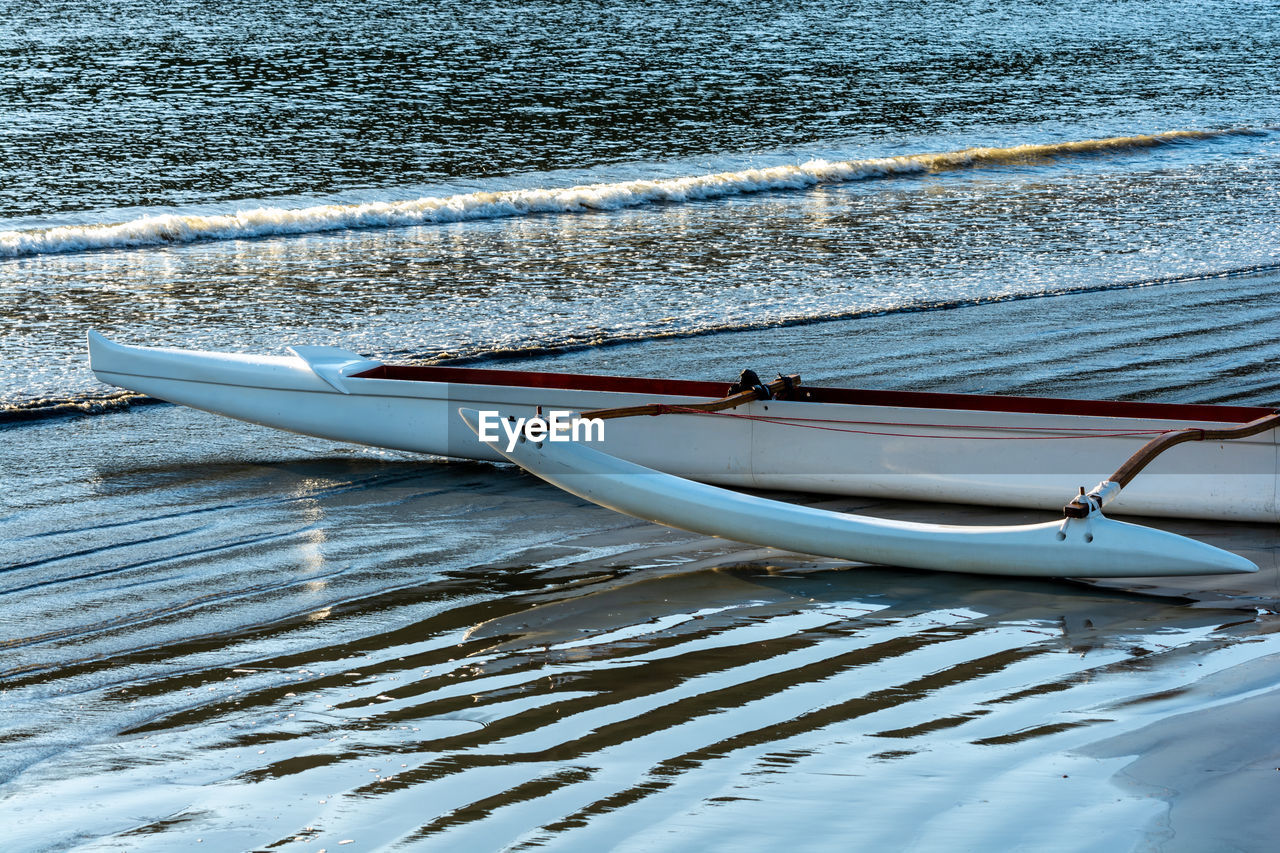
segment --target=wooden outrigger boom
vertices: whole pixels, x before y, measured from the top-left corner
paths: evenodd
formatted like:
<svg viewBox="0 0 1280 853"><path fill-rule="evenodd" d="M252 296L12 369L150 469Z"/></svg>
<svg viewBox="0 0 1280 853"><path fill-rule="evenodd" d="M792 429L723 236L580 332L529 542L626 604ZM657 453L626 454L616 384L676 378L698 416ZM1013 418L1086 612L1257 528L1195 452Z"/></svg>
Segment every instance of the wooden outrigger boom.
<svg viewBox="0 0 1280 853"><path fill-rule="evenodd" d="M1114 500L1125 487L1159 455L1180 444L1193 441L1226 441L1251 437L1280 427L1280 414L1273 413L1237 427L1216 429L1191 428L1169 431L1151 440L1130 457L1109 478L1099 483L1089 494L1081 487L1080 494L1064 507L1064 516L1068 518L1085 518L1091 513L1091 504L1100 509Z"/></svg>
<svg viewBox="0 0 1280 853"><path fill-rule="evenodd" d="M685 404L678 407L659 403L590 411L582 413L582 418L602 420L638 416L653 416L672 413L718 412L737 407L756 400L775 399L778 394L794 390L800 384L801 378L797 373L787 376L779 376L777 380L766 384L757 383L745 389L710 402Z"/></svg>

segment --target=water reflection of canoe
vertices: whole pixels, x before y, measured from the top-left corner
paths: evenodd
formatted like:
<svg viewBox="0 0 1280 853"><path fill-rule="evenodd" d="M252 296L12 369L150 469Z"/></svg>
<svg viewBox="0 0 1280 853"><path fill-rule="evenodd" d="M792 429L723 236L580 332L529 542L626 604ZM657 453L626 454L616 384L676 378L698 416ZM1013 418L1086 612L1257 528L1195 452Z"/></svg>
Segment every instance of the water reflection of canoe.
<svg viewBox="0 0 1280 853"><path fill-rule="evenodd" d="M663 416L611 419L597 449L649 468L712 484L875 497L1056 509L1078 489L1100 481L1152 437L1173 429L1234 427L1273 413L1270 409L1236 406L1186 405L857 390L800 386L778 399L758 400L715 414L687 408L725 395L725 383L448 367L387 365L338 348L297 346L285 357L125 346L89 333L90 366L102 381L177 403L271 427L338 440L453 457L499 461L502 453L478 440L456 415L461 406L521 418L555 410L586 411L658 403ZM1277 520L1277 438L1274 430L1236 440L1190 442L1158 457L1107 509L1113 513L1273 522Z"/></svg>

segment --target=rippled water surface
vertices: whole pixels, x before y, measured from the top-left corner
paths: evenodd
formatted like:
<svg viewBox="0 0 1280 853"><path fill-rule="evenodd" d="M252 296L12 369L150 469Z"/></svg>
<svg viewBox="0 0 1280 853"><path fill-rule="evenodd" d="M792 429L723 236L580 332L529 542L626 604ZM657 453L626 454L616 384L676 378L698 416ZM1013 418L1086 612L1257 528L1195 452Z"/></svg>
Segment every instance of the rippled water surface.
<svg viewBox="0 0 1280 853"><path fill-rule="evenodd" d="M1264 570L1247 580L1136 586L983 579L834 564L674 533L585 505L504 467L443 462L286 435L162 405L120 409L83 363L87 329L136 343L278 353L289 343L334 344L395 360L470 359L582 371L731 379L743 365L865 387L1279 405L1280 10L1261 3L709 3L82 2L14 0L0 16L0 650L0 848L6 850L741 849L1265 849L1275 836L1277 539L1273 527L1184 525L1175 529L1247 552ZM846 501L826 504L920 520L990 521L989 511Z"/></svg>
<svg viewBox="0 0 1280 853"><path fill-rule="evenodd" d="M845 140L887 151L922 135L1006 142L1053 134L1063 138L1274 119L1276 10L1265 3L1219 3L1187 13L1182 3L1034 4L839 2L512 3L279 2L272 3L19 2L10 4L0 37L7 73L0 87L5 177L0 211L17 217L125 206L180 205L296 193L385 192L424 182L731 153L748 154Z"/></svg>

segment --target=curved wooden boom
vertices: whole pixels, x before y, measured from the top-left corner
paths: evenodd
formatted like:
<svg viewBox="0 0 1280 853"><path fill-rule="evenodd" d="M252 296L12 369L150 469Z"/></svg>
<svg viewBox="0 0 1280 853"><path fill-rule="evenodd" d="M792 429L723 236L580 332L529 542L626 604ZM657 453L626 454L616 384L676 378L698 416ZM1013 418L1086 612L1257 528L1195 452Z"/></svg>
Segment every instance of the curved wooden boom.
<svg viewBox="0 0 1280 853"><path fill-rule="evenodd" d="M1110 502L1151 462L1162 453L1179 444L1192 441L1222 441L1249 437L1280 427L1280 413L1273 413L1236 427L1217 429L1189 428L1167 432L1151 440L1131 456L1108 479L1103 481L1087 496L1081 488L1081 494L1064 507L1064 515L1069 518L1085 518L1091 511L1090 503L1100 507Z"/></svg>
<svg viewBox="0 0 1280 853"><path fill-rule="evenodd" d="M785 377L781 376L775 381L705 403L682 404L678 409L686 413L694 410L704 412L714 412L736 407L757 399L774 399L779 393L793 389L800 384L801 378L797 373ZM644 405L595 410L581 413L584 419L608 419L646 415L652 416L676 411L672 406L665 404L648 404Z"/></svg>
<svg viewBox="0 0 1280 853"><path fill-rule="evenodd" d="M1190 441L1221 441L1248 437L1280 427L1280 414L1271 414L1237 427L1218 429L1208 429L1190 428L1166 433L1151 440L1128 459L1109 479L1123 488L1129 484L1136 475L1160 454L1178 444Z"/></svg>

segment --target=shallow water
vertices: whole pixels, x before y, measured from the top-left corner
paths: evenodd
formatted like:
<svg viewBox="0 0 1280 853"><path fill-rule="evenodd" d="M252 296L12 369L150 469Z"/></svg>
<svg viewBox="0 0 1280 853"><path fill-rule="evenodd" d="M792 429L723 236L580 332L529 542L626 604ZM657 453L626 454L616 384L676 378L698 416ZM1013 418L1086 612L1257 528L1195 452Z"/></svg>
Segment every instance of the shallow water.
<svg viewBox="0 0 1280 853"><path fill-rule="evenodd" d="M22 427L26 446L51 452L0 527L23 559L5 572L4 808L27 819L7 829L10 849L171 849L201 840L212 849L331 849L349 838L361 849L536 846L737 848L803 826L802 846L820 849L855 830L873 846L1027 845L1055 849L1138 842L1167 806L1107 781L1132 759L1087 757L1080 750L1184 713L1267 692L1272 669L1205 699L1194 688L1205 677L1276 657L1273 622L1249 609L1189 608L1179 600L1067 584L839 566L718 543L623 519L498 466L431 463L267 433L173 407ZM57 453L82 441L86 424L111 435L110 448L150 447L124 461L114 453L80 454L74 466Z"/></svg>
<svg viewBox="0 0 1280 853"><path fill-rule="evenodd" d="M379 357L730 380L744 367L863 387L1280 406L1280 356L1277 9L1255 3L893 4L682 2L658 4L106 3L19 0L0 26L0 422L0 848L7 850L738 849L1264 849L1274 836L1280 539L1274 526L1170 524L1170 528L1247 552L1264 570L1254 577L1137 585L1005 580L842 565L686 535L613 515L501 466L453 463L281 434L173 407L123 405L84 365L84 331L97 328L127 342L277 353L288 343L336 344ZM822 499L822 505L924 520L991 520L991 510Z"/></svg>
<svg viewBox="0 0 1280 853"><path fill-rule="evenodd" d="M1274 698L1280 542L1273 528L1247 525L1176 528L1248 552L1265 570L1255 577L1121 588L848 566L733 545L644 524L586 504L501 465L447 463L283 434L167 405L8 427L0 450L1 534L8 558L0 588L6 642L0 771L5 808L30 817L8 840L14 849L169 849L197 842L212 849L456 849L743 848L794 836L802 849L824 849L855 834L871 848L1129 849L1161 839L1184 818L1224 804L1200 786L1205 766L1226 773L1221 754L1169 756L1151 743L1153 725L1180 731ZM1273 395L1264 347L1252 369L1216 336L1192 332L1198 317L1231 328L1267 329L1268 276L1191 283L1096 293L1098 313L1071 328L1076 296L584 350L535 361L540 368L593 369L624 363L636 374L729 375L771 343L807 365L826 353L817 380L878 380L881 386L1251 401ZM989 510L822 499L822 504L920 520L999 521ZM1251 843L1274 828L1265 818L1229 825L1199 818L1182 831ZM1065 341L1084 335L1093 344L1077 364L1058 358ZM1167 339L1179 339L1186 359L1161 360ZM1250 740L1247 764L1271 748L1265 735ZM1204 365L1203 383L1185 381L1188 362Z"/></svg>

